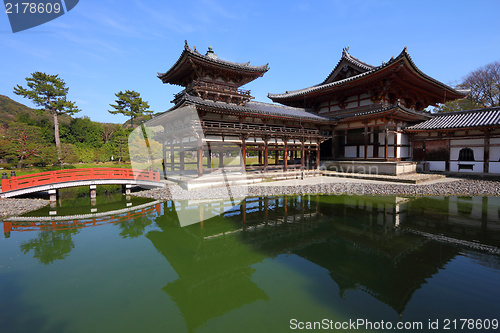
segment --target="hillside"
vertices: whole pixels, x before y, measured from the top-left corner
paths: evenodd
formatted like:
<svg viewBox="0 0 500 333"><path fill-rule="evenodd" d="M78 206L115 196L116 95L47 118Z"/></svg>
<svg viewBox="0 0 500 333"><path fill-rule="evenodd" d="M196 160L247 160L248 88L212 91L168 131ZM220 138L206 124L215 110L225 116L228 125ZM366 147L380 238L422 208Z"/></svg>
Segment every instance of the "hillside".
<svg viewBox="0 0 500 333"><path fill-rule="evenodd" d="M28 115L30 118L38 120L42 118L48 118L52 123L52 118L50 115L41 113L40 111L28 107L9 98L9 97L0 94L0 122L7 123L14 122L19 115ZM67 115L63 115L58 117L60 123L69 123L72 118Z"/></svg>

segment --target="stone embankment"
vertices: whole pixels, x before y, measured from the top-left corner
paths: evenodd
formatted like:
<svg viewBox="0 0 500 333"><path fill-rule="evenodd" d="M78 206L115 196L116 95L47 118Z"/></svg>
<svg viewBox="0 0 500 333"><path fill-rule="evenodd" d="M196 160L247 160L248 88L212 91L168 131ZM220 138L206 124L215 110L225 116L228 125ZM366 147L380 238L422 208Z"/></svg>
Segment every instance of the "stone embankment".
<svg viewBox="0 0 500 333"><path fill-rule="evenodd" d="M488 180L458 179L453 181L419 185L382 182L339 182L312 184L284 185L275 185L271 183L256 185L244 186L214 187L187 191L176 185L170 183L167 187L136 192L132 195L159 200L178 200L228 198L232 197L239 198L250 196L288 195L299 194L341 194L364 195L388 195L411 196L500 196L500 182ZM0 199L0 219L10 216L14 216L38 209L48 204L49 200L33 199Z"/></svg>
<svg viewBox="0 0 500 333"><path fill-rule="evenodd" d="M10 216L14 216L23 214L30 211L36 210L45 206L50 203L48 200L36 199L19 199L11 198L9 199L0 199L0 219Z"/></svg>
<svg viewBox="0 0 500 333"><path fill-rule="evenodd" d="M459 179L455 181L441 182L424 185L415 185L392 183L382 183L372 182L368 183L342 182L314 184L294 185L275 186L269 183L264 186L259 185L220 187L214 187L187 191L176 185L169 185L165 188L160 188L134 193L135 196L146 197L158 200L170 200L226 198L230 192L232 197L257 196L282 195L297 194L342 194L365 195L389 195L412 196L496 196L500 195L500 182L496 181L464 179Z"/></svg>

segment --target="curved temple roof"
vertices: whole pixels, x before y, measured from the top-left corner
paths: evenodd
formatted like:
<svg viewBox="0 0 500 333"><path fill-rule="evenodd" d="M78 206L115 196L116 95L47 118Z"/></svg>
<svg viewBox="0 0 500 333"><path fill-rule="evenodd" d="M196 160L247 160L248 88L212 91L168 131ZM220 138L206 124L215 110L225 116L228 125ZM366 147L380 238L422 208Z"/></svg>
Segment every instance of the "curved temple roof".
<svg viewBox="0 0 500 333"><path fill-rule="evenodd" d="M457 112L452 112L437 114L429 120L408 127L404 130L411 132L415 131L438 130L451 130L463 128L484 127L500 127L500 107L483 109L471 110Z"/></svg>
<svg viewBox="0 0 500 333"><path fill-rule="evenodd" d="M158 73L158 77L165 83L169 83L183 85L180 83L181 77L185 76L185 72L192 70L193 61L205 66L215 67L223 71L236 72L247 76L247 79L244 79L241 85L245 84L262 75L269 70L268 64L260 66L254 66L250 65L250 62L240 63L232 62L220 59L217 56L210 47L208 52L204 55L198 52L195 46L193 51L189 46L186 40L184 49L176 63L166 72L162 73Z"/></svg>
<svg viewBox="0 0 500 333"><path fill-rule="evenodd" d="M389 62L377 67L369 65L353 57L344 49L342 57L338 64L323 83L310 87L298 90L290 91L279 94L268 94L269 98L276 102L281 102L298 97L304 96L324 90L331 90L351 82L374 76L379 73L389 68L398 66L398 63L402 64L407 63L410 69L416 73L421 79L426 81L447 91L449 97L453 99L465 97L468 91L458 90L454 89L435 79L425 74L417 68L408 53L406 46L401 53L396 58L392 58ZM367 70L359 74L337 81L329 82L332 78L333 74L337 72L339 65L345 61L351 63L359 68Z"/></svg>
<svg viewBox="0 0 500 333"><path fill-rule="evenodd" d="M195 104L202 107L206 107L221 110L225 110L230 112L239 113L250 116L253 114L261 115L265 115L273 117L308 120L313 122L330 123L335 121L308 111L308 109L291 107L275 104L251 101L247 103L243 106L224 102L217 102L203 99L199 97L184 94L179 101L174 107L162 114L166 114L171 111L177 109L185 103Z"/></svg>

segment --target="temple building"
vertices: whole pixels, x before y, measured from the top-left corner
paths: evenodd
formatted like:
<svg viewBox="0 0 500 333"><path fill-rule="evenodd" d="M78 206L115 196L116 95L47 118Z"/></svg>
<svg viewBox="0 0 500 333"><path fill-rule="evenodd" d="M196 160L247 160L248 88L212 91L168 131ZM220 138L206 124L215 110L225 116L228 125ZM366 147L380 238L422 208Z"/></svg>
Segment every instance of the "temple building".
<svg viewBox="0 0 500 333"><path fill-rule="evenodd" d="M182 174L186 169L186 154L190 151L196 155L196 166L198 177L207 171L228 166L226 159L234 155L235 148L241 151L241 171L267 171L279 169L284 171L320 167L320 144L330 138L332 127L335 122L308 109L252 101L251 91L240 89L241 86L262 76L269 70L268 65L253 66L248 63L235 63L219 59L211 47L205 55L192 48L186 43L184 49L178 60L166 73L157 73L162 82L181 86L185 89L175 95L173 102L175 106L164 114L169 120L165 123L162 116L154 118L151 124L160 123L165 129L164 162L166 172L179 170ZM180 123L186 123L186 118L181 114L175 116L175 111L184 108L194 108L199 119L198 129L194 128L194 135L179 131ZM258 157L256 163L247 163L247 157L251 155ZM193 123L192 117L188 122Z"/></svg>
<svg viewBox="0 0 500 333"><path fill-rule="evenodd" d="M175 106L155 120L159 124L164 115L175 116L175 111L190 107L199 119L198 133L193 140L175 134L182 116L172 117L164 126L166 135L163 155L165 172L186 169L185 154L189 151L195 156L197 175L227 165L224 160L236 147L241 151L239 168L243 171L301 170L316 169L327 160L329 167L346 163L376 165L381 173L397 174L416 171L417 164L429 171L500 173L500 108L495 108L448 114L435 114L425 111L427 107L466 97L468 91L454 89L423 73L414 63L405 47L400 54L379 66L370 65L352 56L344 49L340 60L323 82L308 88L267 95L274 103L254 102L249 90L241 90L242 86L264 75L269 69L268 65L253 66L248 63L235 63L219 59L211 48L204 54L190 48L186 41L184 49L178 60L166 73L157 73L162 82L181 86L185 89L175 95L173 102ZM252 163L246 160L253 155ZM387 164L395 167L387 169Z"/></svg>

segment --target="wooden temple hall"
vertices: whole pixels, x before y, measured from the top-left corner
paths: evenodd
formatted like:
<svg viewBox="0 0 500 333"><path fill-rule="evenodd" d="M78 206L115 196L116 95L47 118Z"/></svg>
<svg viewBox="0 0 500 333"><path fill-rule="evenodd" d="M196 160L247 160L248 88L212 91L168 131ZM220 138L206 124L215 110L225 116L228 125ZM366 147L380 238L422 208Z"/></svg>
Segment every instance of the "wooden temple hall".
<svg viewBox="0 0 500 333"><path fill-rule="evenodd" d="M243 171L279 171L318 169L320 165L340 163L370 163L381 166L394 165L391 170L378 172L393 174L415 171L416 162L425 161L425 147L435 147L431 141L440 140L440 147L449 150L439 156L447 160L443 165L443 171L472 169L454 167L459 162L459 153L452 152L454 139L461 139L460 144L467 145L467 134L485 124L474 122L465 122L472 127L456 131L448 126L444 131L434 121L430 128L427 124L436 116L423 110L429 106L465 97L468 92L452 88L423 73L416 66L405 48L399 55L378 66L370 65L352 56L344 49L340 60L323 82L308 88L267 95L274 103L254 102L249 90L241 90L242 86L264 75L269 69L268 65L253 66L248 63L236 63L219 59L210 46L204 55L186 43L178 61L166 72L157 75L164 82L185 87L173 99L174 107L150 121L152 125L161 125L164 129L163 159L165 172L190 172L199 176L223 167L231 167ZM500 126L500 116L495 124L488 123L491 142L495 142L496 132Z"/></svg>
<svg viewBox="0 0 500 333"><path fill-rule="evenodd" d="M219 59L210 47L204 56L194 48L192 50L186 42L184 49L178 60L167 72L157 74L162 82L181 86L185 89L175 95L173 102L176 106L148 122L149 126L161 125L164 129L164 139L163 150L164 170L167 175L174 173L187 174L196 172L198 176L221 168L242 171L303 170L317 168L320 163L320 145L331 137L333 122L327 117L318 114L309 109L253 101L249 91L240 88L245 84L263 76L269 69L268 65L253 66L248 63L235 63Z"/></svg>

